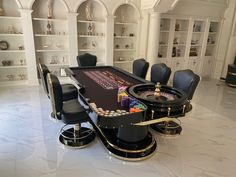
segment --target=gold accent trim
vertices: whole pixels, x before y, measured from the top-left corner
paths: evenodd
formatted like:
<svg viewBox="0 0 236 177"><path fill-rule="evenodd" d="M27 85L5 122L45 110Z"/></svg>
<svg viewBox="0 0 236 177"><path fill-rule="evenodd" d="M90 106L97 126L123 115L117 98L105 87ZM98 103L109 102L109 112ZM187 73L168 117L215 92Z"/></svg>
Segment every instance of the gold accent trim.
<svg viewBox="0 0 236 177"><path fill-rule="evenodd" d="M230 75L236 76L236 73L228 72L226 72Z"/></svg>
<svg viewBox="0 0 236 177"><path fill-rule="evenodd" d="M52 80L51 79L51 75L49 72L47 75L48 82L49 80L49 86L51 87L48 87L49 91L49 95L50 93L53 94L49 96L51 96L50 99L52 105L52 109L56 119L58 120L57 115L59 114L56 112L55 99L54 101L55 96L53 95L55 95L53 89Z"/></svg>
<svg viewBox="0 0 236 177"><path fill-rule="evenodd" d="M181 132L180 134L173 134L174 135L161 133L157 131L154 131L159 135L163 137L170 138L176 138L180 136L181 133L182 136L182 134L183 128Z"/></svg>
<svg viewBox="0 0 236 177"><path fill-rule="evenodd" d="M138 123L133 124L139 126L145 126L149 125L163 122L167 122L171 121L176 123L180 125L181 125L180 120L179 120L175 118L163 117L165 118L162 118L151 120L146 121Z"/></svg>
<svg viewBox="0 0 236 177"><path fill-rule="evenodd" d="M59 139L60 137L59 135L58 142L59 144L69 149L82 149L86 147L91 146L91 143L92 145L95 141L94 140L89 143L82 146L76 146L78 147L74 146L75 147L67 145L62 143L62 141L61 143ZM96 136L95 137L96 139Z"/></svg>
<svg viewBox="0 0 236 177"><path fill-rule="evenodd" d="M108 151L110 155L115 156L113 157L117 158L121 160L133 162L138 161L142 161L150 158L156 153L157 147L152 153L147 156L146 156L139 158L127 158L119 156L111 152L107 149L107 151Z"/></svg>
<svg viewBox="0 0 236 177"><path fill-rule="evenodd" d="M147 147L141 150L129 150L121 148L120 148L117 146L109 142L104 134L98 126L94 124L100 132L105 139L108 144L112 147L118 150L125 152L133 153L137 153L146 151L146 150L151 148L155 142L155 140L152 136L152 143Z"/></svg>
<svg viewBox="0 0 236 177"><path fill-rule="evenodd" d="M43 74L43 71L41 63L38 63L38 66L40 71L38 72L42 73L41 75L40 73L41 80L43 87L44 90L47 96L49 97L49 94L46 89L44 85L46 84L42 82L46 81L45 82L47 81L43 80L45 79L41 77L44 77Z"/></svg>

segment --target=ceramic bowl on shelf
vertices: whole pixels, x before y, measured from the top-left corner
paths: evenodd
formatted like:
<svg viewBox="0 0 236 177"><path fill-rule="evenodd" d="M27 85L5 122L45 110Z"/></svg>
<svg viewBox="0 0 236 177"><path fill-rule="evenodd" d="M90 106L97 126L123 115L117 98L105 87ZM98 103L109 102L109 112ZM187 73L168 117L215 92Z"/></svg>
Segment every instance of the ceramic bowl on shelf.
<svg viewBox="0 0 236 177"><path fill-rule="evenodd" d="M9 47L9 45L7 41L0 41L0 49L3 50L7 50Z"/></svg>

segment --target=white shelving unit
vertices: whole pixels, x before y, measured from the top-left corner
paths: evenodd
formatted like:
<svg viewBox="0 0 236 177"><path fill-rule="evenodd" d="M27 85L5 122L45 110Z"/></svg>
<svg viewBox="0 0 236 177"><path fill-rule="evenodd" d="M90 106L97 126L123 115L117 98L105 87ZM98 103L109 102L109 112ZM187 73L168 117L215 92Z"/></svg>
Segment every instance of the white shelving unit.
<svg viewBox="0 0 236 177"><path fill-rule="evenodd" d="M106 57L105 40L106 36L105 31L106 26L105 17L105 10L103 6L97 2L95 1L86 1L80 5L78 9L77 23L78 41L78 55L84 54L85 53L89 53L97 56L97 62L104 65L106 61ZM85 13L86 6L91 6L92 9L91 16L92 19L89 19L86 15L86 11ZM87 3L91 3L90 5Z"/></svg>
<svg viewBox="0 0 236 177"><path fill-rule="evenodd" d="M114 65L130 72L132 71L132 63L135 58L136 60L137 46L138 25L138 17L134 8L129 4L123 4L117 8L115 13L114 32L114 42L113 61Z"/></svg>
<svg viewBox="0 0 236 177"><path fill-rule="evenodd" d="M18 11L17 10L17 6L14 1L8 1L4 0L3 2L4 16L0 16L0 40L3 46L0 50L0 86L11 85L19 85L27 83L28 78L26 58L25 54L24 45L24 41L22 29L21 18ZM4 46L9 45L4 50Z"/></svg>
<svg viewBox="0 0 236 177"><path fill-rule="evenodd" d="M52 17L48 18L48 13L47 0L38 0L34 3L33 10L34 10L32 15L33 17L33 23L34 37L36 57L37 63L39 62L47 65L52 72L60 77L60 69L70 65L68 54L69 49L68 42L68 28L66 16L66 11L61 3L56 3L54 2L52 7L53 15Z"/></svg>
<svg viewBox="0 0 236 177"><path fill-rule="evenodd" d="M167 64L172 70L172 74L178 70L187 69L191 69L196 73L202 76L210 76L214 68L214 61L217 44L218 36L220 25L220 21L212 21L206 18L205 19L199 18L195 18L183 16L178 17L168 14L164 14L161 19L160 30L159 46L158 51L158 57L157 62Z"/></svg>
<svg viewBox="0 0 236 177"><path fill-rule="evenodd" d="M213 72L215 67L215 63L216 49L218 41L218 36L220 29L220 22L218 21L210 21L208 27L209 25L206 36L207 36L206 43L206 47L204 55L204 60L202 70L202 76L207 77L211 77L211 76Z"/></svg>

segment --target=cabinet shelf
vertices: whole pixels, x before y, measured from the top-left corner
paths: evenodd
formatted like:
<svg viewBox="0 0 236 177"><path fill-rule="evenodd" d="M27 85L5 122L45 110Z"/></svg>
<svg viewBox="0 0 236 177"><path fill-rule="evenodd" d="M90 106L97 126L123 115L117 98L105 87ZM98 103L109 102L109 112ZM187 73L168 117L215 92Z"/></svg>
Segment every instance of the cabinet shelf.
<svg viewBox="0 0 236 177"><path fill-rule="evenodd" d="M126 38L131 39L129 38L134 39L136 37L134 36L116 36L113 38L119 38L117 39L122 38L122 39Z"/></svg>
<svg viewBox="0 0 236 177"><path fill-rule="evenodd" d="M203 45L199 44L191 44L191 47L201 47Z"/></svg>
<svg viewBox="0 0 236 177"><path fill-rule="evenodd" d="M62 67L69 66L69 64L67 63L63 64L45 64L49 67Z"/></svg>
<svg viewBox="0 0 236 177"><path fill-rule="evenodd" d="M185 46L187 44L173 44L173 46L176 46L174 47L179 46Z"/></svg>
<svg viewBox="0 0 236 177"><path fill-rule="evenodd" d="M9 16L0 16L0 19L15 20L20 20L21 18L22 17Z"/></svg>
<svg viewBox="0 0 236 177"><path fill-rule="evenodd" d="M22 37L24 35L22 34L17 34L16 32L16 34L2 33L1 32L0 36L9 36L16 37L17 36Z"/></svg>
<svg viewBox="0 0 236 177"><path fill-rule="evenodd" d="M100 35L78 35L78 37L85 38L104 38L106 36L100 36L102 35L98 36Z"/></svg>
<svg viewBox="0 0 236 177"><path fill-rule="evenodd" d="M94 20L90 21L86 20L79 20L76 22L83 23L102 23L100 24L105 23L105 20Z"/></svg>
<svg viewBox="0 0 236 177"><path fill-rule="evenodd" d="M185 30L181 30L179 31L175 31L175 33L187 33L189 32Z"/></svg>
<svg viewBox="0 0 236 177"><path fill-rule="evenodd" d="M69 35L63 34L64 35L54 34L36 34L33 36L40 37L66 37Z"/></svg>
<svg viewBox="0 0 236 177"><path fill-rule="evenodd" d="M38 21L43 21L48 22L46 21L59 22L65 22L68 20L64 19L55 19L41 18L33 18L33 20Z"/></svg>
<svg viewBox="0 0 236 177"><path fill-rule="evenodd" d="M79 49L80 52L103 52L105 50L103 49Z"/></svg>
<svg viewBox="0 0 236 177"><path fill-rule="evenodd" d="M115 22L115 25L137 25L137 22Z"/></svg>
<svg viewBox="0 0 236 177"><path fill-rule="evenodd" d="M21 53L25 52L25 50L0 50L0 53Z"/></svg>
<svg viewBox="0 0 236 177"><path fill-rule="evenodd" d="M45 50L36 50L36 52L67 52L67 50L61 49L49 49Z"/></svg>
<svg viewBox="0 0 236 177"><path fill-rule="evenodd" d="M135 49L115 49L113 50L117 52L122 51L135 51Z"/></svg>
<svg viewBox="0 0 236 177"><path fill-rule="evenodd" d="M27 66L25 65L13 65L9 66L0 66L0 69L4 69L17 68L27 68Z"/></svg>
<svg viewBox="0 0 236 177"><path fill-rule="evenodd" d="M131 61L115 61L114 64L120 64L133 63L133 60L129 60Z"/></svg>

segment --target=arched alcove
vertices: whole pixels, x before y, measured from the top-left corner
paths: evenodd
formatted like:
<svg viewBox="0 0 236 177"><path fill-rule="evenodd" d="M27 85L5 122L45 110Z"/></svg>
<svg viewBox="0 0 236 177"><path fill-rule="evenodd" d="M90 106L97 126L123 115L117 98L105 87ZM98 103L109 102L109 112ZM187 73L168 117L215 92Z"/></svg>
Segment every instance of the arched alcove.
<svg viewBox="0 0 236 177"><path fill-rule="evenodd" d="M24 47L25 49L21 19L18 9L21 8L19 1L15 0L0 0L0 34L1 32L0 39L1 43L0 58L0 85L11 85L25 83L28 77L27 74L27 66L25 52Z"/></svg>
<svg viewBox="0 0 236 177"><path fill-rule="evenodd" d="M105 46L105 40L106 22L107 10L103 3L99 1L95 1L87 0L88 1L83 1L78 7L78 11L77 9L78 15L77 17L78 21L77 25L78 37L78 54L80 55L85 53L89 53L97 56L98 62L98 64L105 64L106 51Z"/></svg>
<svg viewBox="0 0 236 177"><path fill-rule="evenodd" d="M116 66L126 70L130 72L132 71L132 64L134 59L136 59L137 53L137 43L139 27L139 23L140 15L139 11L135 5L127 3L123 4L121 4L114 9L113 14L115 16L114 29L114 57L113 55L114 65Z"/></svg>
<svg viewBox="0 0 236 177"><path fill-rule="evenodd" d="M1 0L2 2L2 4L1 3L0 5L2 5L3 14L5 16L20 16L20 14L18 10L18 9L22 7L18 6L21 4L18 1L14 0Z"/></svg>
<svg viewBox="0 0 236 177"><path fill-rule="evenodd" d="M102 16L104 19L107 14L108 16L108 11L106 6L102 1L98 0L83 0L79 2L78 2L76 6L75 4L75 11L79 12L81 8L85 7L86 4L90 1L92 2L95 7L93 8L95 9L99 9L103 11L98 12L100 11L95 12L94 17L95 15L99 17Z"/></svg>
<svg viewBox="0 0 236 177"><path fill-rule="evenodd" d="M52 0L52 11L53 15L52 18L59 19L66 19L67 12L68 10L66 5L64 1L60 0ZM32 5L33 12L32 15L33 17L42 18L47 18L48 10L48 6L47 4L48 0L35 0Z"/></svg>
<svg viewBox="0 0 236 177"><path fill-rule="evenodd" d="M35 0L32 6L33 14L32 12L33 20L34 39L35 44L36 56L37 62L47 65L52 72L60 77L61 69L70 65L69 61L68 49L69 47L68 34L67 13L68 9L63 0Z"/></svg>

